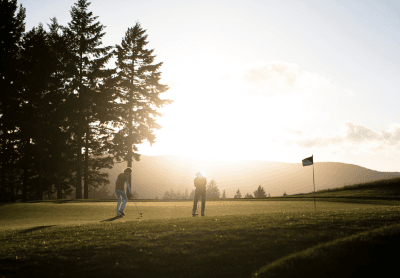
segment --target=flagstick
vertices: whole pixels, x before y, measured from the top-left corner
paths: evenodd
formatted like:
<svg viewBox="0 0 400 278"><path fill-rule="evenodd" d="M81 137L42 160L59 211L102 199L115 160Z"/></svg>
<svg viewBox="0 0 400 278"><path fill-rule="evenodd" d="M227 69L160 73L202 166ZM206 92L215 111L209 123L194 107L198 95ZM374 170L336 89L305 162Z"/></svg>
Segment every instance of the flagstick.
<svg viewBox="0 0 400 278"><path fill-rule="evenodd" d="M316 209L315 194L315 187L314 172L314 161L313 164L313 178L314 192L314 203L315 211L316 213Z"/></svg>

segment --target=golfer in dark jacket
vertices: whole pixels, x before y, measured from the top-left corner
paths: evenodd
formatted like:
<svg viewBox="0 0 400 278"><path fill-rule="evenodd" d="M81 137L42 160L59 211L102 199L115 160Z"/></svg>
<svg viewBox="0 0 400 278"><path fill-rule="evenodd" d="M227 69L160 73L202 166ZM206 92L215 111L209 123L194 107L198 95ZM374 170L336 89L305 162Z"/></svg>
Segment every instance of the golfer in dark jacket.
<svg viewBox="0 0 400 278"><path fill-rule="evenodd" d="M116 212L117 216L125 216L124 209L127 202L127 198L125 188L125 183L130 193L132 194L131 189L129 185L130 177L132 171L129 167L124 170L124 173L119 174L115 184L115 191L118 199L117 208ZM122 205L121 204L121 199L123 200Z"/></svg>
<svg viewBox="0 0 400 278"><path fill-rule="evenodd" d="M196 212L197 203L200 196L201 198L201 216L205 216L204 214L205 208L206 188L206 186L207 182L205 177L199 172L195 175L197 176L194 180L194 185L196 188L194 198L193 210L192 215L195 216L197 215Z"/></svg>

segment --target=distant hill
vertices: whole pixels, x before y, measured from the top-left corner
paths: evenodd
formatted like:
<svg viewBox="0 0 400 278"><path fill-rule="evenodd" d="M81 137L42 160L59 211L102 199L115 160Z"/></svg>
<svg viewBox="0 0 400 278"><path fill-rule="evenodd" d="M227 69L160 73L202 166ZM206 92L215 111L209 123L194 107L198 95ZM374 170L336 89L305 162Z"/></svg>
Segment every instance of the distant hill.
<svg viewBox="0 0 400 278"><path fill-rule="evenodd" d="M232 198L239 188L243 196L247 193L253 193L257 189L258 185L262 185L266 192L274 196L282 196L285 191L289 195L313 192L312 166L303 167L301 163L292 163L257 161L220 161L196 160L179 156L142 156L140 162L133 162L133 173L132 177L133 189L137 191L140 198L162 198L165 191L172 189L184 193L186 189L190 192L193 188L193 181L197 172L202 171L209 182L213 177L222 193L224 189L228 198ZM315 166L315 182L316 190L331 189L349 185L369 182L379 180L400 177L400 172L379 172L356 165L332 162L316 162ZM101 171L109 173L110 181L113 185L117 177L126 167L126 162L115 164L114 169L105 169Z"/></svg>
<svg viewBox="0 0 400 278"><path fill-rule="evenodd" d="M346 186L327 190L316 191L315 196L318 197L331 197L338 198L342 197L371 198L377 198L398 199L400 196L400 178L393 178L391 179L374 181L365 183ZM291 197L313 197L315 193L307 193L309 194L292 195Z"/></svg>

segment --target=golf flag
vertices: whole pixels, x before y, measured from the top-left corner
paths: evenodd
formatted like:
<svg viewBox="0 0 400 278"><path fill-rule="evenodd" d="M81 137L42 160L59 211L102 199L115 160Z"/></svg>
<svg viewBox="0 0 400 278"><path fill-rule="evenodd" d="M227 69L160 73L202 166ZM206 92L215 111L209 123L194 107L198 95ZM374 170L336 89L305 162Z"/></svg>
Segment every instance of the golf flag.
<svg viewBox="0 0 400 278"><path fill-rule="evenodd" d="M312 156L304 159L302 161L303 166L306 166L313 165L313 154Z"/></svg>
<svg viewBox="0 0 400 278"><path fill-rule="evenodd" d="M314 202L315 212L316 210L315 193L315 185L314 172L313 155L310 157L306 158L302 160L302 163L303 167L306 166L313 165L313 177L314 193Z"/></svg>

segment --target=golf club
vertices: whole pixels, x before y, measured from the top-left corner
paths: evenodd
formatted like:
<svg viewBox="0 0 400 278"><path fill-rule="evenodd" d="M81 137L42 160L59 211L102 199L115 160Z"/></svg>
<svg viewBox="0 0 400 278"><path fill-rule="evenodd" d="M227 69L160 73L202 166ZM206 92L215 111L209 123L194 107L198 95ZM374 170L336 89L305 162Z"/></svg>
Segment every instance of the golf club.
<svg viewBox="0 0 400 278"><path fill-rule="evenodd" d="M140 213L136 204L134 200L133 201L134 203L140 216L142 217L142 213Z"/></svg>

